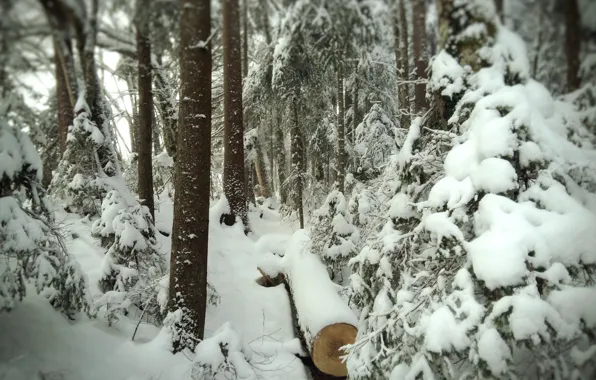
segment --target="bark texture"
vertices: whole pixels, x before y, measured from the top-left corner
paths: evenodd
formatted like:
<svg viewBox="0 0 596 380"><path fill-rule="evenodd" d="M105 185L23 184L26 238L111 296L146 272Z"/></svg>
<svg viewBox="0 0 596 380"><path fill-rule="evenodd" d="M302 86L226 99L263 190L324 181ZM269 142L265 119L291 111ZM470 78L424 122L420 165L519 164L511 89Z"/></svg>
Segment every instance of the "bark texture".
<svg viewBox="0 0 596 380"><path fill-rule="evenodd" d="M293 100L292 105L292 116L294 120L294 124L291 131L291 158L292 174L295 178L293 185L294 201L299 217L299 222L300 228L304 228L303 188L303 181L302 174L304 171L304 167L303 163L304 159L304 150L303 141L299 127L298 110L298 105L296 100Z"/></svg>
<svg viewBox="0 0 596 380"><path fill-rule="evenodd" d="M336 185L338 190L342 193L344 193L345 174L345 122L344 95L344 70L341 52L337 64L337 92L338 112L337 135L337 157L336 161L337 169Z"/></svg>
<svg viewBox="0 0 596 380"><path fill-rule="evenodd" d="M204 41L208 41L210 33L210 0L180 0L180 72L181 78L179 119L180 127L177 148L179 153L175 168L175 195L169 294L171 311L181 310L183 316L177 327L182 331L173 343L174 351L179 351L187 347L192 349L204 335L205 316L207 297L207 275L211 145L211 75L212 63L210 42L204 46Z"/></svg>
<svg viewBox="0 0 596 380"><path fill-rule="evenodd" d="M225 218L233 223L238 216L248 229L247 205L245 194L244 167L243 115L242 96L242 76L241 65L242 61L241 50L239 9L238 0L222 0L223 24L223 42L224 104L224 192L229 204L231 212L231 218Z"/></svg>
<svg viewBox="0 0 596 380"><path fill-rule="evenodd" d="M396 32L396 60L398 63L398 77L400 81L398 94L400 109L400 123L402 128L409 128L411 121L410 115L409 86L407 82L409 78L409 63L408 26L405 7L404 0L398 0L399 4L399 22L396 18L395 34Z"/></svg>
<svg viewBox="0 0 596 380"><path fill-rule="evenodd" d="M426 11L425 0L413 0L413 55L416 72L416 77L417 81L426 81L427 77L426 70L428 63L427 54L425 49L426 39ZM429 107L426 98L426 83L415 83L415 96L414 109L416 113L420 113Z"/></svg>
<svg viewBox="0 0 596 380"><path fill-rule="evenodd" d="M62 63L60 48L60 43L54 40L55 62L56 88L56 94L58 114L58 131L60 148L60 152L63 153L66 149L66 143L69 125L72 125L74 116L73 109L73 105L71 102L70 94L72 90L69 91L69 84L66 77L65 68Z"/></svg>
<svg viewBox="0 0 596 380"><path fill-rule="evenodd" d="M138 118L139 122L138 127L137 145L138 153L138 192L142 204L148 207L152 218L154 218L154 207L153 186L152 163L153 107L152 80L151 47L149 36L149 22L148 17L148 12L143 12L141 19L137 24L136 38L137 44L138 68L138 87L139 91L138 112ZM148 5L141 5L142 9Z"/></svg>
<svg viewBox="0 0 596 380"><path fill-rule="evenodd" d="M565 24L565 48L567 64L567 91L571 92L578 89L581 84L579 73L580 61L581 39L581 19L579 13L577 0L564 0Z"/></svg>

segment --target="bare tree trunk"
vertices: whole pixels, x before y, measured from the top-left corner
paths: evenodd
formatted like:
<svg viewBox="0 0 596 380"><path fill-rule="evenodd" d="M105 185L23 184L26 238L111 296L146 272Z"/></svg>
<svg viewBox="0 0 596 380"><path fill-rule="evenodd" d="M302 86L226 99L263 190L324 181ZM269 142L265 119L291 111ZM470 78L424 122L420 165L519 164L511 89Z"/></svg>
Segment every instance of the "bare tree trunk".
<svg viewBox="0 0 596 380"><path fill-rule="evenodd" d="M209 42L210 30L210 0L181 0L180 35L180 73L181 79L179 120L180 126L177 150L179 153L175 168L175 195L169 294L171 311L182 310L182 321L176 326L182 330L176 337L173 346L175 353L189 347L193 349L197 342L204 338L204 332L207 296L207 277L211 144L211 47Z"/></svg>
<svg viewBox="0 0 596 380"><path fill-rule="evenodd" d="M284 204L287 203L287 197L288 185L289 184L285 183L287 178L286 165L286 157L284 143L284 137L280 122L278 122L275 128L274 140L276 161L277 163L277 170L279 186L280 199L280 203Z"/></svg>
<svg viewBox="0 0 596 380"><path fill-rule="evenodd" d="M243 32L242 36L243 40L242 42L243 46L242 50L243 54L242 65L243 79L248 75L248 69L249 65L248 58L248 0L242 0L242 21L243 27L242 25Z"/></svg>
<svg viewBox="0 0 596 380"><path fill-rule="evenodd" d="M268 179L263 152L263 148L257 137L257 144L255 148L256 156L254 164L255 164L255 170L259 187L260 193L264 198L268 198L271 196Z"/></svg>
<svg viewBox="0 0 596 380"><path fill-rule="evenodd" d="M58 113L58 131L60 147L60 152L64 154L69 126L73 124L73 119L74 115L73 110L73 106L71 102L66 76L64 71L64 67L61 62L61 54L58 40L54 41L55 61L56 87L56 93Z"/></svg>
<svg viewBox="0 0 596 380"><path fill-rule="evenodd" d="M240 24L238 0L222 0L223 26L224 115L224 191L230 207L231 216L224 221L228 224L234 224L238 216L244 224L245 228L249 228L245 192L244 169L243 113L242 100L242 76L241 67L242 63L240 33Z"/></svg>
<svg viewBox="0 0 596 380"><path fill-rule="evenodd" d="M138 153L138 130L139 124L138 105L138 101L136 95L137 91L138 93L137 85L132 74L126 76L126 81L129 93L129 97L132 107L132 124L129 125L129 135L131 142L131 153Z"/></svg>
<svg viewBox="0 0 596 380"><path fill-rule="evenodd" d="M426 13L425 0L413 0L413 55L416 71L416 78L418 81L427 79L426 70L428 65L427 54L425 49L426 35ZM416 113L420 113L429 107L426 98L426 83L415 83L415 97L414 108Z"/></svg>
<svg viewBox="0 0 596 380"><path fill-rule="evenodd" d="M154 206L152 163L153 107L152 81L151 46L149 38L150 29L149 28L150 22L148 18L149 12L145 11L149 5L143 3L141 6L142 11L136 26L136 34L138 65L138 88L139 92L138 111L138 134L137 138L138 158L138 190L139 196L143 205L147 206L153 219L155 215Z"/></svg>
<svg viewBox="0 0 596 380"><path fill-rule="evenodd" d="M164 143L167 153L175 161L177 156L176 153L176 149L178 122L176 115L176 110L172 100L174 97L167 85L166 80L160 70L157 70L154 76L155 92L155 97L163 125L163 133ZM157 56L157 61L161 66L161 57Z"/></svg>
<svg viewBox="0 0 596 380"><path fill-rule="evenodd" d="M292 175L296 176L295 185L295 195L294 202L299 214L299 222L300 228L304 228L303 188L303 182L302 175L304 171L303 160L304 162L304 148L299 125L297 100L295 98L292 103L292 109L294 121L291 138L292 142L291 147Z"/></svg>
<svg viewBox="0 0 596 380"><path fill-rule="evenodd" d="M564 0L565 24L565 47L567 63L567 91L571 92L579 88L581 84L579 73L581 44L581 19L579 13L577 0Z"/></svg>
<svg viewBox="0 0 596 380"><path fill-rule="evenodd" d="M343 86L344 75L343 70L343 57L340 51L337 67L337 92L338 112L337 141L338 139L337 154L337 172L336 185L338 190L342 193L344 192L345 172L345 118Z"/></svg>
<svg viewBox="0 0 596 380"><path fill-rule="evenodd" d="M400 109L401 109L400 123L402 128L409 128L411 123L410 112L409 89L409 85L407 82L409 78L409 61L408 26L405 7L404 0L399 0L399 24L396 19L395 34L396 32L396 59L398 63L399 80L403 83L399 83L399 89L398 93Z"/></svg>
<svg viewBox="0 0 596 380"><path fill-rule="evenodd" d="M495 5L498 17L502 22L504 21L504 17L503 10L504 0L495 0Z"/></svg>

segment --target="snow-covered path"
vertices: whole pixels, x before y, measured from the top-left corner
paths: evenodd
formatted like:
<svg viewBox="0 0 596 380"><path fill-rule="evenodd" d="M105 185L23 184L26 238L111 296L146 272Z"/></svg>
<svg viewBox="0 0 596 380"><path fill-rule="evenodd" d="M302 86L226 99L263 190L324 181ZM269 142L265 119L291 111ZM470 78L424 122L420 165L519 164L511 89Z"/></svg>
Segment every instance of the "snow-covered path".
<svg viewBox="0 0 596 380"><path fill-rule="evenodd" d="M46 300L31 289L30 295L10 313L0 314L0 380L40 380L43 373L46 379L76 380L81 379L143 379L190 378L191 360L183 355L171 355L158 335L159 329L147 324L141 324L134 343L131 338L136 322L135 318L122 319L111 326L101 319L91 320L85 317L73 323L53 310ZM251 364L255 367L258 375L264 379L306 379L307 375L301 362L294 354L299 348L293 331L288 297L283 287L265 288L254 282L260 275L256 268L261 254L281 249L295 228L281 220L275 212L266 210L262 218L257 214L250 215L254 233L248 237L238 228L221 226L212 222L210 232L209 282L215 287L220 299L218 306L208 306L206 333L207 338L227 320L243 337ZM89 279L92 294L98 294L97 281L100 275L103 252L94 238L90 236L90 222L63 213L58 218L65 229L69 231L66 242L69 251L74 254ZM169 239L160 238L164 247L169 247Z"/></svg>

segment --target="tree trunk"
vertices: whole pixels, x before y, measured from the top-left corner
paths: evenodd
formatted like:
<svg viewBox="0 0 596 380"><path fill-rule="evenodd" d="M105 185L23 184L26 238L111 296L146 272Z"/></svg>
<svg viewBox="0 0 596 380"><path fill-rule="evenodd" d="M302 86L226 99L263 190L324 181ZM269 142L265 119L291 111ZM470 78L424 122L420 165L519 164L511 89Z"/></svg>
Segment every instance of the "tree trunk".
<svg viewBox="0 0 596 380"><path fill-rule="evenodd" d="M255 170L259 187L261 197L268 198L271 196L268 179L263 152L263 148L258 140L257 136L257 143L255 147L256 158L254 163L255 165Z"/></svg>
<svg viewBox="0 0 596 380"><path fill-rule="evenodd" d="M413 0L413 55L416 71L416 81L427 80L426 70L428 65L427 54L425 49L426 35L426 26L425 19L426 13L425 0ZM415 100L414 104L415 112L419 114L428 108L428 103L426 99L426 83L415 83Z"/></svg>
<svg viewBox="0 0 596 380"><path fill-rule="evenodd" d="M409 52L407 20L405 6L405 0L399 0L399 24L396 19L395 33L396 31L396 60L398 63L398 70L400 83L398 92L400 111L400 124L401 128L409 128L411 123L410 112L409 90L410 86L407 82L409 78Z"/></svg>
<svg viewBox="0 0 596 380"><path fill-rule="evenodd" d="M203 340L207 297L207 276L211 145L211 47L208 41L204 47L204 42L209 40L210 32L210 0L181 0L180 33L180 75L181 79L179 120L180 126L177 150L179 154L175 169L175 194L169 294L171 311L182 310L182 321L176 325L183 331L174 338L173 346L175 353L186 348L194 349L198 340Z"/></svg>
<svg viewBox="0 0 596 380"><path fill-rule="evenodd" d="M342 193L344 193L345 172L345 118L343 86L344 75L343 70L343 57L340 52L337 67L337 92L338 112L337 135L337 172L336 184L338 190Z"/></svg>
<svg viewBox="0 0 596 380"><path fill-rule="evenodd" d="M224 114L224 192L230 206L231 214L227 220L233 224L238 216L244 224L245 228L248 228L248 219L245 193L244 170L243 114L242 99L242 87L240 25L238 0L222 0L223 24Z"/></svg>
<svg viewBox="0 0 596 380"><path fill-rule="evenodd" d="M97 148L97 153L100 165L99 169L109 176L115 175L119 170L119 164L113 146L113 140L109 124L109 110L104 101L97 71L97 65L95 59L95 49L98 29L97 22L98 0L91 0L88 18L85 23L75 16L73 24L76 38L76 44L82 69L85 85L85 99L91 113L90 118L104 135L104 143Z"/></svg>
<svg viewBox="0 0 596 380"><path fill-rule="evenodd" d="M173 102L174 95L166 82L166 78L164 78L163 73L157 70L154 77L155 91L155 98L157 102L157 106L161 115L163 127L163 135L165 148L169 156L176 162L176 150L178 122L176 115L176 109ZM157 61L161 66L161 57L157 56Z"/></svg>
<svg viewBox="0 0 596 380"><path fill-rule="evenodd" d="M158 127L157 118L157 116L155 110L153 110L152 115L152 132L153 154L158 154L162 152L161 137L160 131ZM152 94L153 96L153 91Z"/></svg>
<svg viewBox="0 0 596 380"><path fill-rule="evenodd" d="M152 79L151 54L151 46L149 38L149 20L144 18L136 25L136 34L138 65L138 88L139 92L138 111L138 121L139 119L137 140L138 158L138 193L141 200L141 204L147 206L153 219L154 219L154 200L152 166L152 140L153 130L152 126L153 112ZM147 8L146 4L140 8Z"/></svg>
<svg viewBox="0 0 596 380"><path fill-rule="evenodd" d="M277 170L279 186L280 199L280 203L283 204L287 203L287 197L288 185L289 184L285 183L287 178L286 163L286 158L284 142L284 136L280 122L278 122L275 128L274 140L276 161L277 163Z"/></svg>
<svg viewBox="0 0 596 380"><path fill-rule="evenodd" d="M295 193L294 202L299 215L299 222L300 228L304 228L303 190L303 186L302 173L303 175L304 148L299 125L297 100L295 98L292 103L294 123L291 139L292 140L291 149L292 173L295 177Z"/></svg>
<svg viewBox="0 0 596 380"><path fill-rule="evenodd" d="M55 62L56 86L56 92L58 115L58 131L60 147L60 152L65 153L68 129L73 123L73 119L74 115L73 110L73 105L70 98L69 84L67 82L64 67L61 62L61 54L59 45L59 41L54 40Z"/></svg>
<svg viewBox="0 0 596 380"><path fill-rule="evenodd" d="M242 65L243 79L248 75L248 69L249 65L248 58L248 0L242 0L242 21L243 27L242 25L243 32L242 36L243 40L242 42L243 46L242 50L243 54Z"/></svg>
<svg viewBox="0 0 596 380"><path fill-rule="evenodd" d="M579 13L577 0L564 0L565 24L565 48L567 64L567 91L571 92L578 89L581 86L579 72L581 44L581 19Z"/></svg>
<svg viewBox="0 0 596 380"><path fill-rule="evenodd" d="M502 22L504 22L504 17L503 10L504 0L495 0L495 5L497 13L497 15L501 21Z"/></svg>

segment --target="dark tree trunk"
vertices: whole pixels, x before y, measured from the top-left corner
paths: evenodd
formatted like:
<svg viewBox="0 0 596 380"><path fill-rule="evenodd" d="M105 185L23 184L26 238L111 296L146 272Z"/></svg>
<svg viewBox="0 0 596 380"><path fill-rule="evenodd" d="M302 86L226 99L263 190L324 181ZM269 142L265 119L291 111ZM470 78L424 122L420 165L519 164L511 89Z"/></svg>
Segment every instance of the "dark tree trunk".
<svg viewBox="0 0 596 380"><path fill-rule="evenodd" d="M224 192L229 204L231 212L230 218L225 218L229 222L234 223L238 216L241 220L248 229L248 219L245 192L244 169L243 115L242 98L242 88L240 24L238 0L222 0L223 24L223 46L224 102Z"/></svg>
<svg viewBox="0 0 596 380"><path fill-rule="evenodd" d="M207 296L207 277L211 144L211 48L210 43L202 47L196 47L208 40L210 35L210 0L181 0L180 33L180 75L181 79L179 119L180 127L177 149L179 153L175 168L175 194L169 294L171 311L182 310L183 319L178 327L183 331L172 344L175 352L194 347L204 336L204 332Z"/></svg>
<svg viewBox="0 0 596 380"><path fill-rule="evenodd" d="M176 162L176 149L178 122L176 115L176 110L173 104L172 98L174 97L167 85L166 80L161 72L157 70L154 76L155 92L155 97L161 118L163 127L163 136L165 148L169 156ZM157 59L159 65L161 60L161 59L158 55Z"/></svg>
<svg viewBox="0 0 596 380"><path fill-rule="evenodd" d="M400 110L400 124L402 128L409 128L411 123L410 112L409 90L410 86L407 82L409 79L409 61L408 26L405 7L404 0L399 0L399 23L396 19L396 25L395 29L396 37L396 60L398 64L399 79L400 81L398 94Z"/></svg>
<svg viewBox="0 0 596 380"><path fill-rule="evenodd" d="M565 48L567 64L567 91L571 92L578 89L581 86L579 72L581 44L581 19L579 13L577 0L564 0L565 24Z"/></svg>
<svg viewBox="0 0 596 380"><path fill-rule="evenodd" d="M286 182L287 177L286 164L286 156L284 144L284 136L281 125L281 122L278 122L274 132L274 138L275 154L277 165L277 170L279 186L280 199L280 203L283 204L287 203L288 184L284 182Z"/></svg>
<svg viewBox="0 0 596 380"><path fill-rule="evenodd" d="M153 150L154 154L158 154L162 152L161 137L159 127L157 122L157 118L155 110L153 110L152 115L152 136Z"/></svg>
<svg viewBox="0 0 596 380"><path fill-rule="evenodd" d="M129 126L129 135L131 143L131 153L138 153L138 133L139 125L138 102L136 94L138 91L137 87L137 83L135 83L135 79L132 74L126 75L126 80L129 93L129 97L132 107L132 122Z"/></svg>
<svg viewBox="0 0 596 380"><path fill-rule="evenodd" d="M90 118L103 133L107 142L101 145L97 150L98 157L101 168L108 176L115 175L118 164L113 147L108 146L113 142L111 135L111 130L109 124L109 110L106 106L103 96L100 82L97 71L97 65L95 59L95 49L98 29L97 22L98 0L92 0L90 6L87 22L84 22L73 15L73 23L76 39L76 44L82 68L85 85L85 99L91 113Z"/></svg>
<svg viewBox="0 0 596 380"><path fill-rule="evenodd" d="M427 54L425 49L426 35L426 25L425 21L426 11L425 0L413 0L413 55L416 71L416 81L427 80L426 70L428 65ZM420 113L428 108L428 103L426 99L426 83L415 83L415 100L414 104L415 112L419 114Z"/></svg>
<svg viewBox="0 0 596 380"><path fill-rule="evenodd" d="M303 142L299 125L298 110L298 105L296 100L293 100L292 105L294 124L292 128L291 139L292 142L291 147L292 175L295 176L294 203L299 215L299 222L300 228L304 228L303 190L303 182L302 175L304 171L303 160L304 162L304 149Z"/></svg>
<svg viewBox="0 0 596 380"><path fill-rule="evenodd" d="M54 42L55 60L56 92L58 115L58 131L60 147L60 152L63 153L66 148L66 143L68 132L68 128L72 125L74 114L70 94L72 90L69 91L69 85L66 78L64 67L61 62L62 62L60 49L58 40Z"/></svg>
<svg viewBox="0 0 596 380"><path fill-rule="evenodd" d="M266 167L265 166L265 161L263 153L263 148L257 138L257 144L255 147L256 157L254 162L257 179L259 186L260 195L268 199L271 195Z"/></svg>
<svg viewBox="0 0 596 380"><path fill-rule="evenodd" d="M503 15L503 10L504 0L495 0L495 5L498 17L503 22L504 20Z"/></svg>
<svg viewBox="0 0 596 380"><path fill-rule="evenodd" d="M152 163L153 108L152 81L151 46L149 36L149 19L144 17L138 22L136 34L138 63L138 88L139 92L138 111L138 118L139 122L138 127L137 145L138 153L138 192L142 204L148 207L152 218L154 218L154 205ZM143 8L149 6L145 4L140 6Z"/></svg>
<svg viewBox="0 0 596 380"><path fill-rule="evenodd" d="M336 181L337 189L342 193L344 192L345 172L345 118L343 86L344 75L343 70L343 58L340 52L337 67L337 92L338 110L337 137L338 141L337 148L337 174Z"/></svg>
<svg viewBox="0 0 596 380"><path fill-rule="evenodd" d="M242 42L242 46L243 57L242 62L243 78L245 78L248 74L249 61L248 60L248 0L242 0L242 21L243 27L242 25L243 32L242 36L243 40Z"/></svg>

